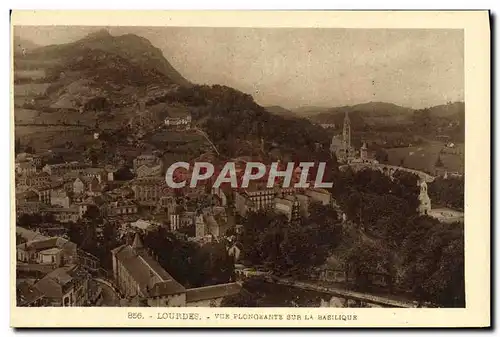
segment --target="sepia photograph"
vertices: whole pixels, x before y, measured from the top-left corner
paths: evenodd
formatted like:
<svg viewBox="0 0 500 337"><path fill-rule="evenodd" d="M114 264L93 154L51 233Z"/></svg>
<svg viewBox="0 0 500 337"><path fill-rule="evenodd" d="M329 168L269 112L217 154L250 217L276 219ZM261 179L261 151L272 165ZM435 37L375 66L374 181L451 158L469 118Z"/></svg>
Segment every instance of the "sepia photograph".
<svg viewBox="0 0 500 337"><path fill-rule="evenodd" d="M15 307L118 307L139 309L146 307L290 308L333 308L314 315L314 319L335 320L336 308L468 308L465 265L465 219L466 143L471 141L466 133L465 40L464 28L368 28L148 26L146 19L142 25L60 25L12 24L13 188L15 270ZM153 315L158 319L173 319L180 314L170 310ZM143 319L141 311L128 312L128 319ZM260 315L261 311L250 311L244 315Z"/></svg>

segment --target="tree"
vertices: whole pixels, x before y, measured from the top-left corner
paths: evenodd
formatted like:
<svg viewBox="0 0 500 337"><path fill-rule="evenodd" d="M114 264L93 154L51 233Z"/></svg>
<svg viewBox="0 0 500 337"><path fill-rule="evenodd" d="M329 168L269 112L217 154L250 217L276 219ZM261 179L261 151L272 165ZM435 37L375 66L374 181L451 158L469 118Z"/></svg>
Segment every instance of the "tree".
<svg viewBox="0 0 500 337"><path fill-rule="evenodd" d="M114 178L119 181L125 181L130 180L134 178L134 174L131 172L130 167L126 166L121 166L114 174Z"/></svg>
<svg viewBox="0 0 500 337"><path fill-rule="evenodd" d="M18 245L26 242L26 241L22 235L18 233L16 233L16 245Z"/></svg>
<svg viewBox="0 0 500 337"><path fill-rule="evenodd" d="M16 137L18 138L15 138L15 153L17 154L22 152L22 146L20 138Z"/></svg>
<svg viewBox="0 0 500 337"><path fill-rule="evenodd" d="M376 160L381 163L388 163L389 161L389 157L387 151L384 149L380 148L376 150L375 157Z"/></svg>
<svg viewBox="0 0 500 337"><path fill-rule="evenodd" d="M403 242L401 252L405 267L403 277L403 281L406 285L420 301L429 301L444 307L465 307L464 250L463 223L445 224L428 217L419 217L413 219L408 225L409 234Z"/></svg>
<svg viewBox="0 0 500 337"><path fill-rule="evenodd" d="M435 167L443 167L444 165L442 161L440 156L439 155L435 164Z"/></svg>
<svg viewBox="0 0 500 337"><path fill-rule="evenodd" d="M257 301L258 300L257 296L256 296L249 292L244 289L243 289L237 294L233 295L223 298L223 299L220 306L223 307L256 307L258 306Z"/></svg>

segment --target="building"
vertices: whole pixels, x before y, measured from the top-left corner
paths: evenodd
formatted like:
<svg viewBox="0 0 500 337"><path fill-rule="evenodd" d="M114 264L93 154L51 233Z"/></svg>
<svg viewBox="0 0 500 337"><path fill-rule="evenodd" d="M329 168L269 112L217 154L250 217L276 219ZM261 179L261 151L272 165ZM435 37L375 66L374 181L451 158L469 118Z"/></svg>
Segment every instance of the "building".
<svg viewBox="0 0 500 337"><path fill-rule="evenodd" d="M160 160L157 156L150 154L142 154L134 159L133 162L133 168L135 173L140 167L145 166L152 167L160 164Z"/></svg>
<svg viewBox="0 0 500 337"><path fill-rule="evenodd" d="M164 197L171 196L173 191L168 187L164 178L165 177L147 177L136 179L131 183L131 187L134 192L134 198L137 203L141 206L152 207L157 207L160 200Z"/></svg>
<svg viewBox="0 0 500 337"><path fill-rule="evenodd" d="M83 177L88 178L96 178L100 184L105 183L108 179L108 173L106 169L102 168L89 167L89 168L84 169L81 174Z"/></svg>
<svg viewBox="0 0 500 337"><path fill-rule="evenodd" d="M41 168L42 164L42 158L39 156L34 154L28 153L20 153L16 156L15 161L15 163L28 162L32 162L37 168Z"/></svg>
<svg viewBox="0 0 500 337"><path fill-rule="evenodd" d="M215 285L196 288L188 289L186 291L186 306L193 307L220 307L222 300L226 297L238 294L241 290L241 285L237 283L227 283L225 284L219 284Z"/></svg>
<svg viewBox="0 0 500 337"><path fill-rule="evenodd" d="M33 162L29 161L23 161L25 162L20 162L15 164L16 172L17 174L24 175L32 175L36 174L37 170L37 168L35 164Z"/></svg>
<svg viewBox="0 0 500 337"><path fill-rule="evenodd" d="M55 164L47 164L43 167L42 171L46 172L50 175L54 175L61 176L67 173L72 172L82 172L86 169L90 167L90 165L85 163L82 163L75 161L71 162L70 162Z"/></svg>
<svg viewBox="0 0 500 337"><path fill-rule="evenodd" d="M68 194L68 192L63 189L58 189L60 190L51 190L50 193L50 202L52 206L57 206L65 208L69 208L71 203L71 200Z"/></svg>
<svg viewBox="0 0 500 337"><path fill-rule="evenodd" d="M183 207L178 206L176 211L172 214L169 215L170 225L170 230L172 231L176 231L180 229L181 228L187 227L192 225L194 226L196 222L197 214L196 212L192 211L184 211Z"/></svg>
<svg viewBox="0 0 500 337"><path fill-rule="evenodd" d="M88 284L90 277L89 273L82 267L78 265L68 265L54 270L37 282L34 286L43 296L47 300L48 306L61 306L65 307L74 306L74 307L88 305Z"/></svg>
<svg viewBox="0 0 500 337"><path fill-rule="evenodd" d="M50 183L50 176L45 172L35 172L37 173L29 174L24 174L16 178L16 184L21 187L35 187L48 184Z"/></svg>
<svg viewBox="0 0 500 337"><path fill-rule="evenodd" d="M172 111L168 111L168 116L165 117L164 122L165 126L171 128L182 129L189 130L191 126L192 118L190 114L186 112L175 111L178 113L176 113Z"/></svg>
<svg viewBox="0 0 500 337"><path fill-rule="evenodd" d="M339 163L348 163L351 159L355 157L355 151L351 143L351 125L347 110L344 118L343 127L342 138L339 142L338 136L333 136L330 147L330 151L332 155L335 155Z"/></svg>
<svg viewBox="0 0 500 337"><path fill-rule="evenodd" d="M274 205L274 200L277 195L291 195L296 193L296 189L292 187L284 188L275 187L269 188L266 186L267 182L251 182L248 188L242 189L234 192L234 199L236 211L240 216L245 216L248 211L252 211L254 212L265 209L272 208Z"/></svg>
<svg viewBox="0 0 500 337"><path fill-rule="evenodd" d="M48 237L43 235L36 231L29 230L25 228L18 226L16 226L16 235L20 236L26 241L44 240L50 238Z"/></svg>
<svg viewBox="0 0 500 337"><path fill-rule="evenodd" d="M159 263L148 254L138 234L137 233L131 245L123 245L112 250L113 268L113 274L115 282L125 299L128 299L128 303L134 302L139 303L143 306L158 307L176 307L197 306L201 307L220 306L223 298L227 296L235 295L241 290L241 286L237 283L231 283L205 287L187 289L179 283L167 272L159 265Z"/></svg>
<svg viewBox="0 0 500 337"><path fill-rule="evenodd" d="M301 215L299 199L295 196L287 195L289 196L285 196L279 197L274 199L274 212L285 215L288 221L295 221L299 219Z"/></svg>
<svg viewBox="0 0 500 337"><path fill-rule="evenodd" d="M216 238L223 237L231 225L228 220L228 216L224 207L208 207L203 210L203 222L205 227L203 231L205 236L210 235ZM201 234L201 228L199 229L197 228L197 232L199 230Z"/></svg>
<svg viewBox="0 0 500 337"><path fill-rule="evenodd" d="M147 253L138 234L137 233L131 245L123 245L112 250L113 274L116 283L123 296L131 298L137 296L147 299L150 306L184 306L186 302L185 288L175 280L150 256Z"/></svg>
<svg viewBox="0 0 500 337"><path fill-rule="evenodd" d="M44 294L35 287L27 282L23 281L16 285L16 300L17 306L22 307L41 307L49 305L49 301L44 295Z"/></svg>
<svg viewBox="0 0 500 337"><path fill-rule="evenodd" d="M124 199L122 200L115 201L109 203L107 209L107 215L112 216L126 215L135 214L138 212L138 207L135 202L131 200Z"/></svg>
<svg viewBox="0 0 500 337"><path fill-rule="evenodd" d="M77 260L77 248L76 244L61 237L45 238L42 237L19 244L16 247L16 256L18 261L30 264L43 264L50 265L57 267L70 263L75 263Z"/></svg>
<svg viewBox="0 0 500 337"><path fill-rule="evenodd" d="M59 207L45 208L44 211L53 215L55 219L56 220L62 223L74 222L78 222L82 217L81 212L81 207L75 204L67 208Z"/></svg>
<svg viewBox="0 0 500 337"><path fill-rule="evenodd" d="M304 194L313 200L313 201L318 202L325 206L330 205L331 205L332 201L332 198L331 193L324 189L318 188L309 188L304 191Z"/></svg>
<svg viewBox="0 0 500 337"><path fill-rule="evenodd" d="M34 192L38 197L39 202L49 205L51 204L51 197L52 185L50 184L44 184L46 185L41 185L34 187L30 188L30 190Z"/></svg>
<svg viewBox="0 0 500 337"><path fill-rule="evenodd" d="M157 176L161 175L162 171L162 164L158 164L154 166L143 165L139 167L136 171L136 176L139 178L150 176Z"/></svg>
<svg viewBox="0 0 500 337"><path fill-rule="evenodd" d="M74 180L73 185L73 193L76 195L86 194L87 195L94 196L101 195L104 189L104 185L100 183L97 177L93 176L84 176L82 175Z"/></svg>
<svg viewBox="0 0 500 337"><path fill-rule="evenodd" d="M16 215L27 214L38 214L42 210L44 206L45 205L38 201L23 201L17 202L16 200Z"/></svg>

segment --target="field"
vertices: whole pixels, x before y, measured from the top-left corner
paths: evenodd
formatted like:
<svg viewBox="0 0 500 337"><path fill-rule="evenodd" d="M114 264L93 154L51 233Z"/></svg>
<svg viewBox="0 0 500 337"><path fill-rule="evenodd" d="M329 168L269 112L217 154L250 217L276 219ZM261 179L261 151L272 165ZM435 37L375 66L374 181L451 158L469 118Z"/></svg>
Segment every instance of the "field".
<svg viewBox="0 0 500 337"><path fill-rule="evenodd" d="M16 84L14 87L14 95L17 96L33 96L33 97L44 94L47 89L51 84L52 83L31 83L29 84Z"/></svg>
<svg viewBox="0 0 500 337"><path fill-rule="evenodd" d="M68 141L74 142L75 146L93 142L93 134L85 130L81 127L75 127L59 126L55 127L33 126L16 126L14 132L15 138L19 138L22 144L26 145L30 145L34 148L36 152L42 152L57 147L63 146Z"/></svg>
<svg viewBox="0 0 500 337"><path fill-rule="evenodd" d="M443 153L440 152L444 147L443 143L433 142L419 146L387 149L390 164L399 166L403 160L403 166L409 168L420 170L427 172L434 173L436 161L437 162L439 156L443 164L443 168L451 172L455 172L464 173L464 159L463 150L461 154ZM464 146L460 144L457 147L459 151Z"/></svg>
<svg viewBox="0 0 500 337"><path fill-rule="evenodd" d="M149 138L147 142L152 144L164 153L164 157L167 163L168 162L183 160L191 160L211 149L210 145L203 136L200 135L193 131L175 131L165 130L154 134Z"/></svg>
<svg viewBox="0 0 500 337"><path fill-rule="evenodd" d="M34 79L32 80L43 78L45 75L45 71L43 70L16 70L14 74L16 79Z"/></svg>

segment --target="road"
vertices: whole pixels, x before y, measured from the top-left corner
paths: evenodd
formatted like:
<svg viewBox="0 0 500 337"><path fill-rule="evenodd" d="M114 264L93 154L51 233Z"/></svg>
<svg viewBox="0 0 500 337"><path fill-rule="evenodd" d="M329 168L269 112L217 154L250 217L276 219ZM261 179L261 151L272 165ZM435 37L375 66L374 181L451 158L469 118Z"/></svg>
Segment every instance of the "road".
<svg viewBox="0 0 500 337"><path fill-rule="evenodd" d="M108 285L98 280L96 280L100 287L101 287L102 291L103 300L101 306L114 307L120 306L119 305L119 300L118 296L114 290Z"/></svg>

